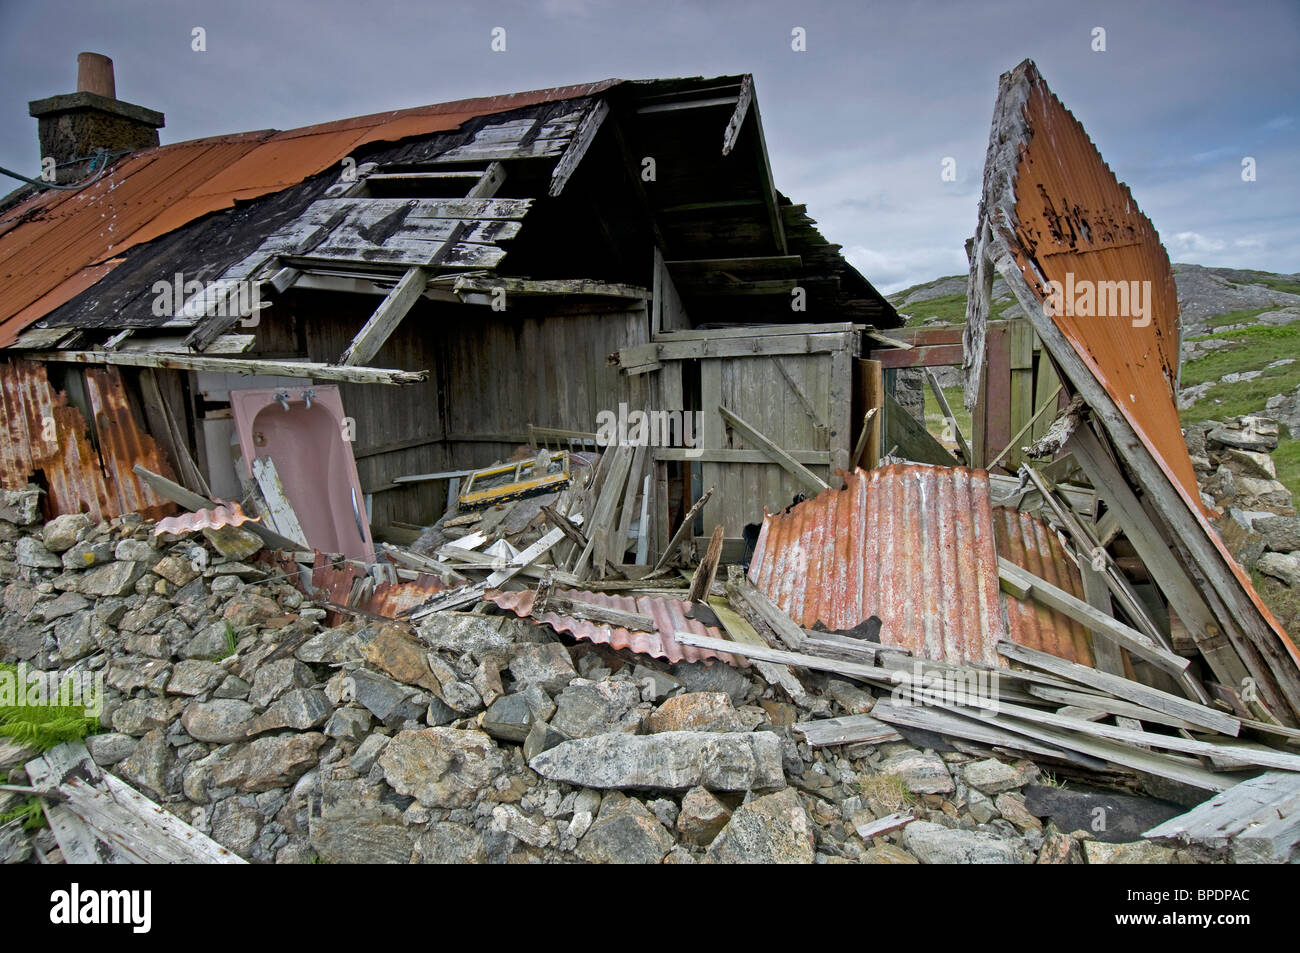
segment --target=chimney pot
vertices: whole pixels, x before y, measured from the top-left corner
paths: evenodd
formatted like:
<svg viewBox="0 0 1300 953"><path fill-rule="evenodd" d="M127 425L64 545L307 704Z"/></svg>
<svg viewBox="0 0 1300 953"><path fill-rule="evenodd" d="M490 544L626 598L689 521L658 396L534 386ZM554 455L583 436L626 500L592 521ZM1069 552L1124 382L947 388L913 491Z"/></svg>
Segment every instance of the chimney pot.
<svg viewBox="0 0 1300 953"><path fill-rule="evenodd" d="M164 114L116 98L113 62L107 55L83 51L78 56L77 91L29 102L29 114L38 119L38 132L43 168L48 158L55 160L56 182L61 184L80 180L96 169L91 159L100 148L111 154L123 154L160 145L157 129L164 125Z"/></svg>
<svg viewBox="0 0 1300 953"><path fill-rule="evenodd" d="M77 59L78 67L77 91L94 93L116 100L113 61L107 55L91 52L80 52Z"/></svg>

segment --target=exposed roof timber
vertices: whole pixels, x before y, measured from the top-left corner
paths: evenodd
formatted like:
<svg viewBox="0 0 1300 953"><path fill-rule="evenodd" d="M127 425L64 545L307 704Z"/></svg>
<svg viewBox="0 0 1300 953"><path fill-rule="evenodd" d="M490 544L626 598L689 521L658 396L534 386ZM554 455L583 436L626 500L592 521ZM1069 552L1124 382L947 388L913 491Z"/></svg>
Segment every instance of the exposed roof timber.
<svg viewBox="0 0 1300 953"><path fill-rule="evenodd" d="M743 125L754 98L753 81L751 74L746 74L742 80L741 89L732 115L724 132L722 154L725 156L730 154L738 139Z"/></svg>
<svg viewBox="0 0 1300 953"><path fill-rule="evenodd" d="M609 103L604 99L600 99L587 112L552 173L548 193L551 198L559 196L570 178L589 149L610 111Z"/></svg>
<svg viewBox="0 0 1300 953"><path fill-rule="evenodd" d="M662 251L666 246L656 215L655 209L645 189L632 152L629 147L622 123L616 118L609 123L618 154L621 158L623 168L638 203L642 209L649 227L655 247Z"/></svg>
<svg viewBox="0 0 1300 953"><path fill-rule="evenodd" d="M366 367L344 367L320 363L257 359L240 359L183 354L158 354L98 351L55 351L30 353L28 358L39 361L98 365L102 364L251 375L282 376L353 383L373 383L393 385L411 384L427 379L428 370L414 371Z"/></svg>
<svg viewBox="0 0 1300 953"><path fill-rule="evenodd" d="M421 267L412 267L384 299L338 360L340 366L357 366L371 360L389 338L427 286L430 271Z"/></svg>
<svg viewBox="0 0 1300 953"><path fill-rule="evenodd" d="M665 260L665 264L673 273L674 277L719 272L739 276L789 277L798 276L803 266L802 258L797 255L778 256L677 260Z"/></svg>
<svg viewBox="0 0 1300 953"><path fill-rule="evenodd" d="M764 199L759 198L755 199L734 199L698 202L667 206L659 210L661 214L676 214L717 209L732 208L745 208L765 205Z"/></svg>
<svg viewBox="0 0 1300 953"><path fill-rule="evenodd" d="M463 277L456 279L451 290L465 299L475 295L490 295L503 290L507 296L576 295L646 300L650 293L645 289L623 284L614 284L585 279L564 280L560 279L535 280L516 277L494 276L490 277Z"/></svg>
<svg viewBox="0 0 1300 953"><path fill-rule="evenodd" d="M773 178L757 100L754 99L749 110L758 140L759 150L760 175L769 222L773 236L774 244L779 253L783 255L789 253L777 194Z"/></svg>
<svg viewBox="0 0 1300 953"><path fill-rule="evenodd" d="M637 113L642 115L691 109L725 107L729 106L734 107L738 100L738 96L725 96L706 99L690 99L667 103L655 104L637 107Z"/></svg>

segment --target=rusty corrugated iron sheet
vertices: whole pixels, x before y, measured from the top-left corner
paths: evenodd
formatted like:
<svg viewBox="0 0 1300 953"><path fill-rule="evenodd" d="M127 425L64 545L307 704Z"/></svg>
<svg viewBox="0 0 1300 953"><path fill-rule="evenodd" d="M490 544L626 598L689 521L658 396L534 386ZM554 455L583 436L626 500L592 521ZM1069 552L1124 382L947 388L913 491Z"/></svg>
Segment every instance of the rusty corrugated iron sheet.
<svg viewBox="0 0 1300 953"><path fill-rule="evenodd" d="M992 511L997 554L1081 600L1086 601L1081 575L1056 534L1046 523L1028 514L1006 507L994 507ZM1013 641L1023 645L1039 646L1059 657L1090 666L1094 663L1088 630L1081 624L1033 600L1020 600L1008 596L1004 599Z"/></svg>
<svg viewBox="0 0 1300 953"><path fill-rule="evenodd" d="M1232 578L1212 584L1226 606L1222 624L1278 639L1278 651L1266 643L1266 651L1300 668L1300 651L1257 593L1250 578L1210 524L1180 427L1175 391L1179 344L1177 295L1168 256L1150 220L1139 209L1128 188L1115 177L1077 119L1053 95L1031 60L1002 76L986 164L978 240L987 233L997 247L989 254L1009 256L1034 300L1020 302L1041 325L1040 336L1058 364L1070 355L1042 332L1053 325L1126 422L1169 485L1141 487L1149 495L1184 505L1210 546L1197 545L1202 562L1217 556ZM1085 280L1095 290L1104 282L1129 282L1148 289L1145 315L1105 317L1051 311L1050 324L1042 318L1052 283L1080 288ZM1296 673L1291 670L1283 679L1291 688L1290 705L1300 717ZM1121 459L1141 452L1119 438L1109 434ZM1014 162L1003 164L1007 149L1015 149ZM1170 510L1165 521L1182 518ZM1101 420L1108 433L1115 427ZM1210 572L1208 561L1198 572Z"/></svg>
<svg viewBox="0 0 1300 953"><path fill-rule="evenodd" d="M1168 256L1152 223L1139 209L1127 186L1117 180L1077 119L1052 94L1033 65L1024 112L1030 134L1016 170L1013 255L1028 284L1045 300L1046 282L1057 281L1064 289L1079 289L1072 304L1083 304L1084 289L1101 289L1118 280L1147 289L1145 315L1137 315L1131 298L1127 314L1099 315L1100 295L1095 295L1089 314L1053 313L1054 322L1175 481L1199 507L1199 488L1181 431L1176 402L1176 385L1179 361L1179 312L1176 289Z"/></svg>
<svg viewBox="0 0 1300 953"><path fill-rule="evenodd" d="M454 129L473 118L536 104L590 96L618 84L618 79L600 82L452 102L381 113L280 132L265 130L161 146L131 155L97 182L79 191L44 191L0 214L0 347L9 347L22 329L85 290L103 275L124 250L156 238L202 216L296 184L332 166L360 146Z"/></svg>
<svg viewBox="0 0 1300 953"><path fill-rule="evenodd" d="M351 561L337 559L315 550L315 559L308 580L299 572L301 567L286 553L267 554L266 560L294 583L309 599L357 609L386 618L397 619L406 610L419 606L436 593L449 587L437 575L420 573L415 580L390 583L380 583L356 604L350 604L350 597L356 580L366 576L366 571L359 565ZM331 613L331 625L342 621L341 613Z"/></svg>
<svg viewBox="0 0 1300 953"><path fill-rule="evenodd" d="M170 477L173 471L155 442L137 424L118 368L108 367L87 370L85 377L87 399L92 409L98 447L92 444L84 417L77 408L69 405L67 395L52 388L43 364L15 359L0 364L0 423L4 427L0 445L0 486L16 490L40 473L48 490L47 508L51 516L83 512L100 521L134 511L147 519L158 519L175 511L175 506L137 479L131 469L137 464Z"/></svg>
<svg viewBox="0 0 1300 953"><path fill-rule="evenodd" d="M967 661L1006 667L995 646L1002 638L1087 664L1092 660L1085 633L1056 611L1024 604L1000 590L997 563L999 552L1031 571L1042 572L1071 592L1081 592L1077 571L1049 530L1038 521L1021 514L1014 521L994 514L987 471L911 464L897 464L849 474L843 490L828 490L781 513L765 515L748 576L800 625L810 628L819 622L833 630L847 630L873 615L881 618L881 642L933 660ZM998 533L1008 537L999 550Z"/></svg>
<svg viewBox="0 0 1300 953"><path fill-rule="evenodd" d="M618 596L603 593L563 589L557 591L569 599L651 616L659 630L655 633L640 632L580 619L547 610L535 618L557 630L578 638L667 660L672 663L683 661L695 662L716 659L738 666L748 666L747 661L739 656L679 644L672 635L677 631L686 631L715 638L727 638L722 631L685 616L689 603L661 596ZM530 617L538 591L529 589L518 591L489 590L483 597L521 617Z"/></svg>
<svg viewBox="0 0 1300 953"><path fill-rule="evenodd" d="M166 533L178 535L209 529L217 529L228 526L239 526L247 522L259 521L261 517L251 517L245 514L238 502L223 502L212 508L203 508L190 512L158 520L153 529L153 535L157 536Z"/></svg>

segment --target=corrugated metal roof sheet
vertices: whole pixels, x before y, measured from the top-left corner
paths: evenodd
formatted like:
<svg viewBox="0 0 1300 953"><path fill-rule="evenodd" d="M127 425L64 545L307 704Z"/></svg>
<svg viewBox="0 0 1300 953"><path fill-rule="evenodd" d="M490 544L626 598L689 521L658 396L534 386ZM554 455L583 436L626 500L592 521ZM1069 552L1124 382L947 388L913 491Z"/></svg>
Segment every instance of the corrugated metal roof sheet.
<svg viewBox="0 0 1300 953"><path fill-rule="evenodd" d="M137 479L131 468L138 463L153 471L171 477L172 471L154 440L138 427L117 367L87 369L85 376L86 393L94 418L98 449L91 444L84 415L50 384L43 364L14 359L0 365L0 424L5 438L0 441L0 484L9 489L19 489L39 473L43 477L48 493L48 508L52 515L86 512L97 521L136 511L147 519L156 519L175 511L175 506Z"/></svg>
<svg viewBox="0 0 1300 953"><path fill-rule="evenodd" d="M1056 611L1023 603L1000 591L997 560L999 553L1074 593L1082 592L1078 573L1052 532L1031 516L993 511L987 471L897 463L868 471L854 470L842 490L828 490L782 513L765 515L748 576L800 625L811 628L818 622L833 630L847 630L873 615L882 619L881 642L930 659L1005 665L995 646L1003 638L1086 664L1092 662L1086 632Z"/></svg>
<svg viewBox="0 0 1300 953"><path fill-rule="evenodd" d="M537 618L555 629L582 639L663 659L675 663L683 660L693 662L716 659L741 667L748 666L747 660L737 656L679 644L672 635L677 631L686 631L715 638L727 638L723 632L684 615L690 603L659 596L618 596L602 593L563 589L556 591L568 598L601 606L649 615L655 620L659 632L648 633L592 622L553 612L546 612ZM535 589L518 591L487 591L484 598L522 617L530 616L537 594Z"/></svg>
<svg viewBox="0 0 1300 953"><path fill-rule="evenodd" d="M1210 524L1180 426L1174 390L1179 357L1177 296L1168 257L1151 222L1139 209L1127 186L1118 181L1077 119L1054 96L1032 62L1027 60L1002 77L989 149L981 207L981 235L986 225L1011 258L1040 307L1048 295L1047 281L1079 282L1149 282L1148 325L1141 319L1053 313L1050 319L1128 424L1236 582L1239 588L1214 586L1249 630L1258 622L1277 637L1291 664L1300 666L1300 651L1258 595L1249 577ZM994 168L1000 151L1010 146L1019 151L1013 168ZM1121 458L1136 452L1111 435ZM1164 495L1164 488L1143 486L1146 493ZM1049 351L1058 346L1039 331Z"/></svg>
<svg viewBox="0 0 1300 953"><path fill-rule="evenodd" d="M166 533L177 535L209 529L217 529L228 526L239 526L247 522L258 522L261 517L251 517L245 514L238 502L221 503L211 508L203 508L190 512L158 520L153 529L153 535L157 536Z"/></svg>
<svg viewBox="0 0 1300 953"><path fill-rule="evenodd" d="M280 132L267 130L161 146L129 156L99 181L79 191L45 191L0 214L0 347L10 346L23 328L80 293L106 273L114 256L231 204L283 189L324 170L363 145L454 129L472 118L541 103L589 96L618 84L616 80L446 103L381 113Z"/></svg>
<svg viewBox="0 0 1300 953"><path fill-rule="evenodd" d="M1199 506L1199 489L1180 427L1175 390L1179 360L1179 313L1177 294L1168 256L1152 223L1139 209L1127 186L1117 180L1077 119L1055 98L1035 69L1024 110L1031 137L1016 169L1014 227L1019 244L1011 249L1030 288L1042 293L1045 279L1069 287L1101 289L1115 282L1147 282L1146 316L1053 313L1053 320L1171 476Z"/></svg>

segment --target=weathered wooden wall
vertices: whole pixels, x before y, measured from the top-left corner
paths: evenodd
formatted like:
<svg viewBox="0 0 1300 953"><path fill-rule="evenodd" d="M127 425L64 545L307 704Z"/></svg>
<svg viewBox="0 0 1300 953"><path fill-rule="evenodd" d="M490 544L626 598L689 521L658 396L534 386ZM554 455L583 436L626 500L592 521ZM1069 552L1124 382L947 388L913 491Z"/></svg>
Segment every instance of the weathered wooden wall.
<svg viewBox="0 0 1300 953"><path fill-rule="evenodd" d="M559 298L551 310L530 302L527 312L496 312L481 306L419 302L372 360L372 366L430 371L427 381L407 386L340 384L345 411L355 422L354 452L363 489L372 494L372 523L426 524L440 513L445 499L445 484L433 481L389 488L397 476L485 466L507 457L528 439L527 424L595 432L598 411L617 411L619 402L644 403L644 382L621 375L607 360L609 353L648 341L648 318L643 308L567 314ZM259 328L258 336L282 354L295 336L284 327L295 322L302 345L298 355L313 361L335 362L379 301L371 296L303 296L280 321L281 327Z"/></svg>

